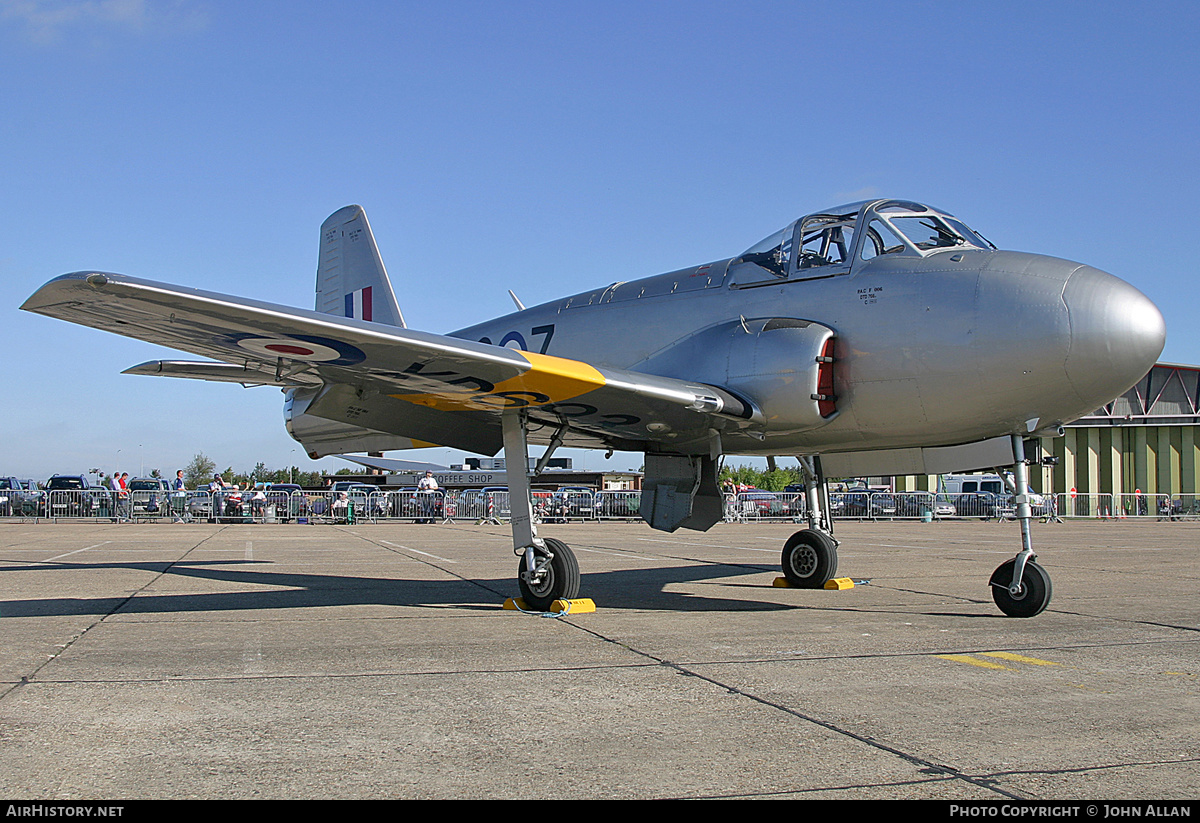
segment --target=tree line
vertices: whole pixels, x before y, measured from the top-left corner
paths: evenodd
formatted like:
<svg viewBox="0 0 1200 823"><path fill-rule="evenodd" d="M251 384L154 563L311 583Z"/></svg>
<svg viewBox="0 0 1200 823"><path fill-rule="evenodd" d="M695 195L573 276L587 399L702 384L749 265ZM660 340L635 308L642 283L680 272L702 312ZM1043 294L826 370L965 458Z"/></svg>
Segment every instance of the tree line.
<svg viewBox="0 0 1200 823"><path fill-rule="evenodd" d="M190 489L196 489L208 484L219 473L225 482L244 486L256 483L294 483L304 487L322 488L326 473L321 471L304 471L297 467L270 469L260 460L252 469L240 472L228 465L223 471L219 471L215 462L203 453L198 453L183 467L185 484ZM803 483L800 467L780 468L770 470L741 465L736 467L724 466L720 472L719 480L722 485L727 479L735 484L775 492L783 491L788 485ZM351 468L343 468L334 473L338 475L351 475L355 473ZM157 468L151 476L159 476Z"/></svg>
<svg viewBox="0 0 1200 823"><path fill-rule="evenodd" d="M270 469L260 460L251 470L238 472L231 465L219 472L216 462L202 453L198 453L183 467L185 486L190 489L198 489L212 481L215 475L219 474L225 482L245 487L257 483L294 483L304 487L323 487L325 473L321 471L304 471L297 467ZM350 468L343 468L334 473L344 475L354 474Z"/></svg>
<svg viewBox="0 0 1200 823"><path fill-rule="evenodd" d="M734 467L727 466L722 468L719 474L719 482L722 486L728 479L737 486L743 485L772 492L782 492L788 485L801 484L803 480L799 466L787 468L778 468L774 470L760 469L750 466L742 465Z"/></svg>

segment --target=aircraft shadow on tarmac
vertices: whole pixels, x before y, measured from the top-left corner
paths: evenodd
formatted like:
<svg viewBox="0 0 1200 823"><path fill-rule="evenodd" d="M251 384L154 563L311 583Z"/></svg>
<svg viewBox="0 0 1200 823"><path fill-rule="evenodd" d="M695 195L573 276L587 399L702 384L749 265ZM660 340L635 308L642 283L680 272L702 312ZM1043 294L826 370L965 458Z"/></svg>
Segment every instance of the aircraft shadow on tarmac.
<svg viewBox="0 0 1200 823"><path fill-rule="evenodd" d="M498 608L506 597L517 596L512 579L457 579L446 581L271 572L266 561L237 560L233 561L182 563L58 563L2 567L3 573L126 570L159 573L241 586L256 585L272 588L255 591L159 594L152 591L117 597L70 597L0 600L0 617L25 617L288 609L362 605L490 610ZM672 584L710 584L729 594L729 581L736 577L772 571L763 565L702 564L584 574L582 595L594 599L602 608L688 612L773 611L793 609L793 605L763 600L709 596L666 590ZM771 591L769 581L759 585L739 581L737 587ZM170 587L169 580L157 580L154 587Z"/></svg>

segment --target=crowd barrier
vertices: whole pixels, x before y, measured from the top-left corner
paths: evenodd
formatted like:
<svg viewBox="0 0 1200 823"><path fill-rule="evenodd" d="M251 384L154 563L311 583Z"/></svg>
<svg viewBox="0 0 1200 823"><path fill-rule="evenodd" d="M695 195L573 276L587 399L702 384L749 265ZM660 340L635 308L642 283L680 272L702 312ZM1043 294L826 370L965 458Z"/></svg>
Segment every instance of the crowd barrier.
<svg viewBox="0 0 1200 823"><path fill-rule="evenodd" d="M442 522L506 522L511 516L508 491L477 489L454 491L271 491L267 490L162 492L152 491L113 492L101 489L86 489L0 495L0 518L42 518L59 521L273 523ZM1012 496L983 493L954 494L925 492L831 492L828 505L834 520L1013 520L1016 508ZM1200 495L1179 495L1062 493L1030 496L1031 514L1040 519L1111 519L1200 520ZM637 491L532 491L534 518L546 523L640 520L641 493ZM808 515L804 493L752 491L724 496L724 520L731 523L804 522Z"/></svg>

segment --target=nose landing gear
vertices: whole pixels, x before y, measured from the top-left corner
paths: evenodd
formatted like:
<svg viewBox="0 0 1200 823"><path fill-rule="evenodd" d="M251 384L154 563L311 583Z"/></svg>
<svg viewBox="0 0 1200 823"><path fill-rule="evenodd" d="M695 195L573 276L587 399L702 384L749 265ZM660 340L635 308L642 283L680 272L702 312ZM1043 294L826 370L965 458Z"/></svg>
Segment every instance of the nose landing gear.
<svg viewBox="0 0 1200 823"><path fill-rule="evenodd" d="M995 570L989 582L995 603L1007 615L1013 617L1032 617L1042 612L1049 604L1052 594L1051 580L1045 569L1035 562L1036 556L1032 548L1031 528L1032 514L1029 502L1028 467L1025 455L1023 438L1019 435L1012 435L1012 443L1014 458L1013 471L1015 490L1016 516L1021 526L1022 550L1014 559L1006 562Z"/></svg>
<svg viewBox="0 0 1200 823"><path fill-rule="evenodd" d="M989 582L994 600L1002 612L1011 617L1032 617L1042 612L1049 604L1052 594L1051 580L1045 569L1031 559L1026 562L1020 582L1013 587L1014 574L1017 560L1013 559L1004 563L994 571Z"/></svg>

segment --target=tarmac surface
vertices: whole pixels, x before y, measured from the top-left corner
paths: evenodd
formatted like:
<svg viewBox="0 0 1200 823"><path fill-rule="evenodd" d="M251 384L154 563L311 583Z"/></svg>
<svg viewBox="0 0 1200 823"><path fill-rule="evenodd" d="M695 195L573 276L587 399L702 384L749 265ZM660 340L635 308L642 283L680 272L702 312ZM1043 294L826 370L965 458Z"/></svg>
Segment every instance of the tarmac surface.
<svg viewBox="0 0 1200 823"><path fill-rule="evenodd" d="M986 586L991 571L1020 548L1015 523L840 523L840 572L860 584L842 592L774 588L781 545L796 525L721 525L706 533L660 533L635 524L547 525L540 531L574 547L597 612L552 619L501 609L504 598L518 594L507 528L469 525L0 524L0 796L11 799L265 798L660 798L1197 799L1200 791L1200 524L1121 521L1034 525L1034 540L1055 587L1049 610L1030 620L1003 617Z"/></svg>

